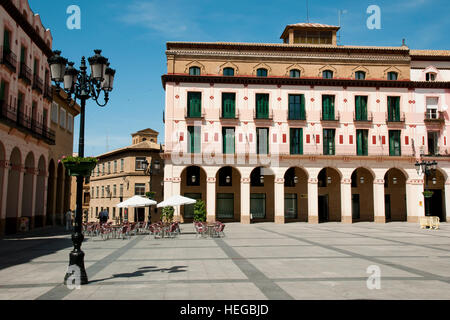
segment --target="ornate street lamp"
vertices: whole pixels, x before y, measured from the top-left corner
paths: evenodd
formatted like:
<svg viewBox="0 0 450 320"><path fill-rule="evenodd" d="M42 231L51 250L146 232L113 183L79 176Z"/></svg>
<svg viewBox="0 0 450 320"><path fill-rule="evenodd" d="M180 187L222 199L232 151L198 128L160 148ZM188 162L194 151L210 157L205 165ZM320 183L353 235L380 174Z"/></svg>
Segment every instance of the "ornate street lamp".
<svg viewBox="0 0 450 320"><path fill-rule="evenodd" d="M115 70L108 67L108 59L101 55L101 50L95 50L95 55L88 59L91 69L91 75L87 74L87 68L85 56L81 60L80 70L75 69L74 64L61 56L61 51L54 51L54 55L48 59L52 81L57 85L57 91L63 89L67 94L67 100L71 105L75 105L77 99L80 99L80 122L79 145L78 156L84 158L85 109L86 101L91 98L101 107L105 107L109 100L109 94L113 89L113 83L115 74ZM68 278L74 275L81 285L89 283L84 264L84 252L80 250L84 237L82 233L82 207L83 185L84 177L80 175L77 179L76 204L76 213L72 240L74 248L70 255L69 267L63 283L67 284ZM104 93L104 103L100 102L101 91ZM60 87L62 82L63 88Z"/></svg>
<svg viewBox="0 0 450 320"><path fill-rule="evenodd" d="M430 216L430 199L433 195L433 191L429 190L428 189L428 182L429 176L434 175L436 171L437 167L437 162L435 161L426 161L422 160L421 162L417 161L416 161L415 165L418 175L425 175L425 190L423 193L425 200L426 216ZM436 178L432 178L434 179L432 181L434 185L436 182Z"/></svg>

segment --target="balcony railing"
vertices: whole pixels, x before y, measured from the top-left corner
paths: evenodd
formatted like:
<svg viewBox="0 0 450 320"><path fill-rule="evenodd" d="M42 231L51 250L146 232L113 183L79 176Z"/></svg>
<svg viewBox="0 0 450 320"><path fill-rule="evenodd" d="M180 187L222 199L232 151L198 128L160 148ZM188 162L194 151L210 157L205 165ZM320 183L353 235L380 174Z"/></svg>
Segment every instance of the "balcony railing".
<svg viewBox="0 0 450 320"><path fill-rule="evenodd" d="M267 114L263 113L258 113L254 108L253 112L253 116L254 120L272 120L273 118L273 112L271 109Z"/></svg>
<svg viewBox="0 0 450 320"><path fill-rule="evenodd" d="M188 112L188 109L185 109L185 118L190 119L204 119L205 115L205 113L203 112L200 113L196 112Z"/></svg>
<svg viewBox="0 0 450 320"><path fill-rule="evenodd" d="M2 47L0 47L1 49L1 57L0 55L1 60L1 64L3 64L9 68L12 72L16 72L17 64L17 57L10 49Z"/></svg>
<svg viewBox="0 0 450 320"><path fill-rule="evenodd" d="M356 114L357 113L353 113L353 118L354 122L373 122L373 114L371 113L367 113L367 116L365 118L360 116L358 118Z"/></svg>
<svg viewBox="0 0 450 320"><path fill-rule="evenodd" d="M30 134L36 138L41 139L51 145L55 145L55 133L42 123L35 120L14 108L15 107L10 106L4 101L0 101L0 121L18 129L19 130Z"/></svg>
<svg viewBox="0 0 450 320"><path fill-rule="evenodd" d="M340 113L336 111L334 115L324 115L322 111L320 117L321 121L331 121L338 122L340 119Z"/></svg>
<svg viewBox="0 0 450 320"><path fill-rule="evenodd" d="M306 121L307 119L306 112L290 112L288 109L287 114L287 119L290 121Z"/></svg>
<svg viewBox="0 0 450 320"><path fill-rule="evenodd" d="M443 123L445 122L445 118L444 117L443 112L435 110L436 109L430 109L425 112L424 115L424 121L430 123Z"/></svg>
<svg viewBox="0 0 450 320"><path fill-rule="evenodd" d="M395 115L387 113L386 116L386 123L404 123L405 121L405 113L401 113L397 118Z"/></svg>
<svg viewBox="0 0 450 320"><path fill-rule="evenodd" d="M223 110L221 110L220 117L220 119L226 120L228 119L232 120L236 120L239 119L239 110L235 110L234 114L228 113L227 115L226 113L224 114Z"/></svg>
<svg viewBox="0 0 450 320"><path fill-rule="evenodd" d="M52 88L51 86L45 85L44 88L44 98L45 98L50 101L54 100L53 99L52 92Z"/></svg>
<svg viewBox="0 0 450 320"><path fill-rule="evenodd" d="M33 77L33 82L32 89L33 89L41 93L43 93L43 87L44 87L42 79L36 74Z"/></svg>
<svg viewBox="0 0 450 320"><path fill-rule="evenodd" d="M20 65L19 78L25 81L26 83L31 84L33 78L31 70L24 62L21 62Z"/></svg>

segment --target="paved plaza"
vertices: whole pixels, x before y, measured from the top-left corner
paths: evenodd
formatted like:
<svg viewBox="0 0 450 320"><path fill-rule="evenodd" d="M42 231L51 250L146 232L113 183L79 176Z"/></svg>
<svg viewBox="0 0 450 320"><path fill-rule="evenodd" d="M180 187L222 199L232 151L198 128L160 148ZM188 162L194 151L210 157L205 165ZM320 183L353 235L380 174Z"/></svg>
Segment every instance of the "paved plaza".
<svg viewBox="0 0 450 320"><path fill-rule="evenodd" d="M225 227L226 238L216 239L197 238L191 224L181 226L183 232L177 239L156 239L147 235L132 236L130 240L87 238L83 245L86 268L90 283L78 289L70 290L61 284L67 268L71 243L70 236L60 228L20 237L0 239L0 299L89 299L156 299L185 300L312 299L450 299L450 224L441 224L441 230L421 230L417 224L403 223L376 224L372 223L360 223L349 225L334 223L315 225L300 223L280 225L269 223L246 225L231 223ZM367 272L370 266L381 271L380 289L368 289L367 280L372 274Z"/></svg>

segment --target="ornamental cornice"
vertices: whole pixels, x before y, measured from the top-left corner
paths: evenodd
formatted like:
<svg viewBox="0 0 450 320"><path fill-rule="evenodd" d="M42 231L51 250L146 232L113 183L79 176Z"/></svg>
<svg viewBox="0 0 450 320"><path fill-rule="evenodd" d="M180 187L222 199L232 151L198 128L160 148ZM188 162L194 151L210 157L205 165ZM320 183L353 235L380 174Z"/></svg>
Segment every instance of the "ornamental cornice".
<svg viewBox="0 0 450 320"><path fill-rule="evenodd" d="M173 179L172 177L172 182L175 183L180 183L181 182L181 178L179 177L174 177Z"/></svg>
<svg viewBox="0 0 450 320"><path fill-rule="evenodd" d="M343 178L345 179L341 179L341 184L346 184L348 185L352 183L352 180L347 178Z"/></svg>
<svg viewBox="0 0 450 320"><path fill-rule="evenodd" d="M207 183L216 183L216 178L214 177L208 177L207 179Z"/></svg>
<svg viewBox="0 0 450 320"><path fill-rule="evenodd" d="M308 184L318 184L318 179L316 178L309 178L308 180Z"/></svg>
<svg viewBox="0 0 450 320"><path fill-rule="evenodd" d="M241 183L245 184L249 184L250 182L250 178L241 178Z"/></svg>
<svg viewBox="0 0 450 320"><path fill-rule="evenodd" d="M276 184L284 184L285 180L284 178L276 178L275 181Z"/></svg>
<svg viewBox="0 0 450 320"><path fill-rule="evenodd" d="M383 179L375 179L373 183L374 184L384 185L385 184L385 180Z"/></svg>
<svg viewBox="0 0 450 320"><path fill-rule="evenodd" d="M313 52L299 53L287 53L281 54L278 52L263 52L259 53L242 51L238 52L234 51L201 51L191 50L193 51L185 50L173 50L169 53L179 56L189 56L194 57L197 59L202 56L209 59L212 57L221 57L228 58L232 57L241 58L255 58L259 59L263 58L274 59L305 59L322 61L327 60L354 61L373 61L388 62L392 63L392 61L403 62L406 64L410 64L410 58L402 55L376 55L352 54L352 55L337 53L328 53L326 54Z"/></svg>

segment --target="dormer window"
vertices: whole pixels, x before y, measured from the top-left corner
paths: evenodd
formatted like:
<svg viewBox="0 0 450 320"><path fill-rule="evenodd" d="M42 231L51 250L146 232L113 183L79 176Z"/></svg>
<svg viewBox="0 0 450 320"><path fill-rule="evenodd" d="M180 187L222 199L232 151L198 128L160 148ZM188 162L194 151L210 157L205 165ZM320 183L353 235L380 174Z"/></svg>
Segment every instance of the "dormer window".
<svg viewBox="0 0 450 320"><path fill-rule="evenodd" d="M189 75L195 76L199 76L201 73L200 68L198 67L190 67L189 70Z"/></svg>
<svg viewBox="0 0 450 320"><path fill-rule="evenodd" d="M436 73L431 72L427 72L429 73L426 73L426 81L435 81L436 79Z"/></svg>
<svg viewBox="0 0 450 320"><path fill-rule="evenodd" d="M290 69L290 77L293 78L300 78L300 70L296 69L292 69L291 71Z"/></svg>
<svg viewBox="0 0 450 320"><path fill-rule="evenodd" d="M225 68L223 70L223 75L226 76L234 76L234 69L229 67Z"/></svg>
<svg viewBox="0 0 450 320"><path fill-rule="evenodd" d="M324 72L323 70L322 76L323 74L323 79L332 79L333 77L333 71L329 70L325 70Z"/></svg>
<svg viewBox="0 0 450 320"><path fill-rule="evenodd" d="M355 73L355 79L358 80L365 80L366 74L364 71L358 71L356 72Z"/></svg>
<svg viewBox="0 0 450 320"><path fill-rule="evenodd" d="M393 81L398 80L398 73L396 72L388 72L387 79Z"/></svg>
<svg viewBox="0 0 450 320"><path fill-rule="evenodd" d="M268 73L267 69L263 68L261 68L257 70L257 76L260 77L267 77Z"/></svg>

